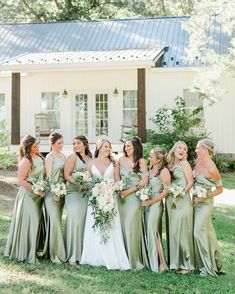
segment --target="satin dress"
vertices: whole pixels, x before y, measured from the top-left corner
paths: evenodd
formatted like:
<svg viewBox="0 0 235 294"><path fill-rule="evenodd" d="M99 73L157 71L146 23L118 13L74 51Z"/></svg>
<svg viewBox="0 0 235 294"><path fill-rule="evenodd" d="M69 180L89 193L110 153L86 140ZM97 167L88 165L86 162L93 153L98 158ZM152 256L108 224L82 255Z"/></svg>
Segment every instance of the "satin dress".
<svg viewBox="0 0 235 294"><path fill-rule="evenodd" d="M66 256L66 260L73 263L80 262L82 253L83 240L84 232L85 221L88 203L88 197L82 197L83 195L80 189L75 187L71 185L73 192L65 197L65 207L67 211L67 216L65 228L65 236ZM79 171L81 172L86 170L85 165L80 158L77 158L72 174L72 178L75 172Z"/></svg>
<svg viewBox="0 0 235 294"><path fill-rule="evenodd" d="M141 201L137 199L135 192L122 199L119 196L119 209L121 221L123 237L126 250L131 268L132 269L140 270L146 266L149 266L146 247L144 239L143 214L144 209L141 204ZM121 165L120 170L121 178L129 178L128 188L136 186L140 183L141 179L141 173L134 173L132 168L128 169Z"/></svg>
<svg viewBox="0 0 235 294"><path fill-rule="evenodd" d="M44 199L45 203L46 221L46 236L44 249L43 256L45 256L55 263L60 263L66 261L66 256L64 239L62 231L62 215L64 203L64 199L62 197L58 202L54 202L52 192L48 191ZM52 174L49 180L54 183L61 182L65 182L64 175L64 166L65 160L58 156L54 155L52 166Z"/></svg>
<svg viewBox="0 0 235 294"><path fill-rule="evenodd" d="M42 232L43 219L42 214L42 207L43 199L38 195L33 193L32 191L28 190L21 186L17 194L14 208L6 247L4 255L11 259L15 259L19 261L26 261L29 263L38 263L37 252L39 245L40 236ZM44 162L41 157L37 156L32 158L33 162L32 169L28 176L26 180L31 183L34 177L40 178L42 179L45 175L45 171Z"/></svg>
<svg viewBox="0 0 235 294"><path fill-rule="evenodd" d="M191 198L189 192L178 199L174 207L173 202L174 198L168 195L166 199L166 207L167 229L168 251L168 265L171 270L177 270L181 269L184 270L191 271L195 269L194 255L193 238L193 208ZM172 171L171 170L173 182L180 186L184 187L188 184L182 167L179 163Z"/></svg>
<svg viewBox="0 0 235 294"><path fill-rule="evenodd" d="M160 270L165 270L168 268L165 259L161 240L162 228L163 203L162 200L144 208L144 220L146 239L148 253L148 257L151 270L155 272L160 272L159 263L159 258L161 258L164 267ZM154 193L156 198L163 190L163 184L159 176L150 176L149 181L149 185Z"/></svg>
<svg viewBox="0 0 235 294"><path fill-rule="evenodd" d="M220 251L217 240L216 236L211 219L214 200L213 198L210 198L198 203L194 206L194 233L195 255L196 267L200 272L201 275L209 275L216 276L221 273L223 273L222 262ZM223 185L221 181L215 181L206 177L200 175L196 177L195 185L200 185L207 189L207 191L211 191L212 187L219 186Z"/></svg>

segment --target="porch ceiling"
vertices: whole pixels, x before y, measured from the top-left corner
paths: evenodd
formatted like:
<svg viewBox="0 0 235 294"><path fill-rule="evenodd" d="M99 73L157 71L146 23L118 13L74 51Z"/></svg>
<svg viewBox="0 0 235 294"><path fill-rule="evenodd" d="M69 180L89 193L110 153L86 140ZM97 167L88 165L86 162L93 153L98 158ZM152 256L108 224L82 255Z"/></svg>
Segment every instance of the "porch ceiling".
<svg viewBox="0 0 235 294"><path fill-rule="evenodd" d="M160 46L159 47L146 49L133 49L123 50L89 51L80 51L58 52L34 53L27 53L8 60L3 63L0 68L4 70L29 68L33 69L38 68L45 68L72 67L76 66L81 67L90 67L113 66L154 66L156 61L164 54L166 47Z"/></svg>

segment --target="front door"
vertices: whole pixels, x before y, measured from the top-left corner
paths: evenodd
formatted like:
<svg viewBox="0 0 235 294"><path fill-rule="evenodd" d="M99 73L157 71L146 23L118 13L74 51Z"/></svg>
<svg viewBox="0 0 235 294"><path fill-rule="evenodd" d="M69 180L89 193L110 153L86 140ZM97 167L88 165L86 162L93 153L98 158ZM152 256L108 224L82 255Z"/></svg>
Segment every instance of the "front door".
<svg viewBox="0 0 235 294"><path fill-rule="evenodd" d="M93 92L95 93L90 92L78 93L75 94L75 135L84 135L88 138L89 142L93 143L97 141L98 138L108 138L110 134L111 127L110 123L109 110L110 105L109 104L109 96L107 91L100 92Z"/></svg>

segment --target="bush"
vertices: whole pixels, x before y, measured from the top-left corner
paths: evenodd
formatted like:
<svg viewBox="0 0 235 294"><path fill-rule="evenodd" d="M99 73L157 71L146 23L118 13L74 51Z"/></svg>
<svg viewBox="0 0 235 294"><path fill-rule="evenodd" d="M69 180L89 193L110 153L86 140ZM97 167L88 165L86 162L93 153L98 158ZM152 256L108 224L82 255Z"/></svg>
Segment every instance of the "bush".
<svg viewBox="0 0 235 294"><path fill-rule="evenodd" d="M185 106L185 102L182 97L178 97L175 99L176 103L175 107L171 108L164 107L159 109L156 113L155 117L151 119L157 126L157 132L152 130L147 130L147 141L151 143L152 146L157 146L165 148L169 151L176 141L180 140L184 141L188 147L188 159L192 164L196 158L195 149L197 142L203 138L208 137L207 133L203 127L204 123L197 115L202 111L202 107L198 107L190 113L187 113L187 110ZM145 154L149 147L147 147Z"/></svg>
<svg viewBox="0 0 235 294"><path fill-rule="evenodd" d="M10 143L9 137L9 133L6 131L2 132L4 131L0 131L0 147L9 147L9 141Z"/></svg>
<svg viewBox="0 0 235 294"><path fill-rule="evenodd" d="M223 173L230 172L235 172L235 160L225 155L219 154L215 154L215 157L214 155L213 159L217 167L220 171L221 172L225 172Z"/></svg>
<svg viewBox="0 0 235 294"><path fill-rule="evenodd" d="M0 169L11 170L16 169L17 163L17 155L14 153L7 151L1 151L0 154Z"/></svg>

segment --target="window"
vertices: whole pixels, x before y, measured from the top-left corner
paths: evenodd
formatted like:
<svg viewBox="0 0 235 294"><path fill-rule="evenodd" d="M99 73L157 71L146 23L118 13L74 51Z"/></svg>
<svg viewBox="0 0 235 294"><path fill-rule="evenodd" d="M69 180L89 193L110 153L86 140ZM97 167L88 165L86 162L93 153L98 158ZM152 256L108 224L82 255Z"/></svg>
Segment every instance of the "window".
<svg viewBox="0 0 235 294"><path fill-rule="evenodd" d="M75 97L75 125L76 135L83 135L87 136L88 134L88 95L86 94L77 94Z"/></svg>
<svg viewBox="0 0 235 294"><path fill-rule="evenodd" d="M106 94L96 94L95 99L96 123L96 136L107 135L108 135L108 95Z"/></svg>
<svg viewBox="0 0 235 294"><path fill-rule="evenodd" d="M54 128L56 129L60 129L60 93L58 92L42 92L41 101L41 108L42 112L45 112L51 115L51 119L54 123Z"/></svg>
<svg viewBox="0 0 235 294"><path fill-rule="evenodd" d="M5 98L5 94L1 93L0 94L0 131L5 131L6 129L6 111Z"/></svg>
<svg viewBox="0 0 235 294"><path fill-rule="evenodd" d="M191 115L192 111L201 106L203 107L203 102L202 97L201 99L197 93L194 93L192 92L188 89L184 89L183 92L183 97L185 101L186 105L186 109L189 115L190 113ZM204 117L203 108L202 111L199 112L198 115L199 118L203 119Z"/></svg>
<svg viewBox="0 0 235 294"><path fill-rule="evenodd" d="M123 92L123 125L125 125L132 126L137 125L137 90L126 90L124 91Z"/></svg>

